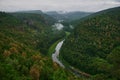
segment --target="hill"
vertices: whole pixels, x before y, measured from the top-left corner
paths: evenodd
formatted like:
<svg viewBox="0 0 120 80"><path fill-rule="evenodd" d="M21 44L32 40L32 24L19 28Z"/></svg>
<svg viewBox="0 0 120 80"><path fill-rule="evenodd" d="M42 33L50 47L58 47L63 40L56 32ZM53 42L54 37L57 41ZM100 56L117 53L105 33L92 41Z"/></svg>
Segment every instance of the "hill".
<svg viewBox="0 0 120 80"><path fill-rule="evenodd" d="M40 10L31 10L27 11L22 11L14 12L15 15L16 13L17 15L20 14L28 14L39 15L43 16L44 19L51 25L53 25L56 21L57 20L52 17L46 14ZM13 13L12 13L12 14L13 14Z"/></svg>
<svg viewBox="0 0 120 80"><path fill-rule="evenodd" d="M83 71L92 75L93 75L93 80L119 80L120 78L120 71L119 73L120 67L119 69L120 63L120 7L116 7L118 8L114 8L106 10L96 13L91 16L89 16L85 19L83 21L79 20L76 22L74 31L71 34L65 41L62 48L61 53L61 55L66 62L82 71Z"/></svg>
<svg viewBox="0 0 120 80"><path fill-rule="evenodd" d="M78 11L70 12L63 13L59 13L55 11L49 11L51 12L46 12L46 14L51 16L57 20L60 20L69 21L67 22L75 20L80 19L93 13L87 12L82 12Z"/></svg>
<svg viewBox="0 0 120 80"><path fill-rule="evenodd" d="M63 38L64 36L64 32L62 31L53 31L50 25L46 24L46 20L44 20L44 16L32 14L16 14L18 13L12 14L8 13L0 12L0 80L69 80L73 80L74 76L58 66L57 64L52 62L51 58L45 56L47 53L47 51L51 44L59 39Z"/></svg>
<svg viewBox="0 0 120 80"><path fill-rule="evenodd" d="M7 14L5 13L6 14L2 13L0 13L4 15L1 15L1 25L0 25L2 29L7 30L11 32L11 30L16 31L16 30L21 31L26 33L28 32L33 35L28 36L30 35L26 36L28 35L23 36L27 38L26 39L25 41L24 40L20 40L24 42L25 42L26 41L30 39L31 41L31 36L33 40L32 43L33 41L36 45L36 49L37 47L41 52L45 54L46 53L47 55L47 50L54 41L56 41L64 36L64 32L62 31L53 30L50 23L51 23L50 21L45 19L44 16L43 16L39 14L23 13L14 13L5 15ZM56 34L57 36L57 37L55 36ZM46 41L46 43L43 42ZM28 43L31 44L31 43L32 42ZM15 33L16 35L16 32Z"/></svg>

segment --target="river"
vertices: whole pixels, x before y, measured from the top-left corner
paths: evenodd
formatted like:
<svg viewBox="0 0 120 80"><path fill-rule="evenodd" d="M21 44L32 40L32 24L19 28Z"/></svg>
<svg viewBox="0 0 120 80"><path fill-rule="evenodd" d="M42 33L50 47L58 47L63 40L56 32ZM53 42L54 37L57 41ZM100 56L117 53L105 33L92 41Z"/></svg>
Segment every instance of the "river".
<svg viewBox="0 0 120 80"><path fill-rule="evenodd" d="M54 62L55 62L61 66L61 67L65 68L65 67L62 63L58 58L59 58L59 53L61 52L59 52L61 48L64 41L63 39L62 41L60 41L57 45L55 49L55 53L52 54L53 63Z"/></svg>

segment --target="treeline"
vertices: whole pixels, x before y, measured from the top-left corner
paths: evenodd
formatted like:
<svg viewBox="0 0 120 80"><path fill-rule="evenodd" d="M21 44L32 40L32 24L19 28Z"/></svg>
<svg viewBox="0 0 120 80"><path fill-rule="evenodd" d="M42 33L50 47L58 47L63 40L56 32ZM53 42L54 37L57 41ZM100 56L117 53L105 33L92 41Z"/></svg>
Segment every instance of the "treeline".
<svg viewBox="0 0 120 80"><path fill-rule="evenodd" d="M91 17L88 17L88 19L84 19L83 21L78 21L73 32L71 34L65 41L62 48L61 53L60 53L64 60L65 60L71 65L75 67L80 69L80 70L90 74L93 75L92 78L92 79L97 80L119 80L120 78L120 57L120 7L116 8L115 8L100 12L101 13L97 13Z"/></svg>

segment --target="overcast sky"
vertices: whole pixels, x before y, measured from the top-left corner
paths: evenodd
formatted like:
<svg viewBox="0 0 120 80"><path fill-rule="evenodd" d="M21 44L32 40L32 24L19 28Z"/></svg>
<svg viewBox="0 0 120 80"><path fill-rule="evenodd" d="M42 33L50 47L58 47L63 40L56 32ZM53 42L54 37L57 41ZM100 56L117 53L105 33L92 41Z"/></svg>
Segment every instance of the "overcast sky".
<svg viewBox="0 0 120 80"><path fill-rule="evenodd" d="M17 11L21 10L19 11L24 10L36 10L51 11L55 11L53 10L60 11L85 11L89 12L94 11L94 12L109 8L113 7L120 6L120 0L0 0L0 11Z"/></svg>

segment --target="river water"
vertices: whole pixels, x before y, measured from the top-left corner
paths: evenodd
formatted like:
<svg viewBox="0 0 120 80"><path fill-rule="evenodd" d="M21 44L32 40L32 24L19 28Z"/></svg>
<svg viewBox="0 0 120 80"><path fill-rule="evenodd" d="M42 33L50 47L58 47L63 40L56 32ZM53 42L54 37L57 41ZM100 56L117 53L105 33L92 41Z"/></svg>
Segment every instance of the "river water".
<svg viewBox="0 0 120 80"><path fill-rule="evenodd" d="M61 67L65 68L65 67L59 59L59 53L61 52L59 52L61 48L64 41L64 40L60 42L59 42L56 47L55 49L55 53L52 54L53 63L54 62L55 62L61 66Z"/></svg>

